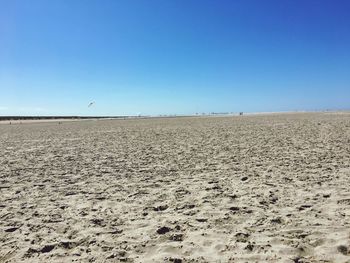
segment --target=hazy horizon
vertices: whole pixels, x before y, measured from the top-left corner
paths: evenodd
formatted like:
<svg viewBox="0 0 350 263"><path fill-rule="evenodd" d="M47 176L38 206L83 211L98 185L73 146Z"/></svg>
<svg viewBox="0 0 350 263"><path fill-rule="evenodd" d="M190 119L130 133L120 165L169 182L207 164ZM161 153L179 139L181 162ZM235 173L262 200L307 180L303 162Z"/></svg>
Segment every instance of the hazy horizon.
<svg viewBox="0 0 350 263"><path fill-rule="evenodd" d="M350 5L349 1L259 1L255 0L241 1L96 1L5 1L0 1L0 115L68 115L95 116L187 114L218 112L265 112L331 110L346 110L350 108L350 19L348 12ZM91 101L96 103L88 108Z"/></svg>
<svg viewBox="0 0 350 263"><path fill-rule="evenodd" d="M44 118L54 118L61 117L65 118L74 117L72 118L78 117L87 118L85 117L102 118L116 118L129 117L133 118L144 117L178 117L215 116L215 115L220 116L238 116L242 113L244 115L282 114L315 113L345 113L349 112L350 114L350 109L315 109L313 110L302 110L280 111L260 111L252 112L254 111L242 112L200 112L184 114L171 113L167 114L141 114L143 113L126 115L126 114L119 115L107 114L109 115L77 114L71 114L73 115L64 114L58 115L60 114L12 114L14 115L8 114L9 115L0 114L0 118L3 117L18 117L29 118L33 117Z"/></svg>

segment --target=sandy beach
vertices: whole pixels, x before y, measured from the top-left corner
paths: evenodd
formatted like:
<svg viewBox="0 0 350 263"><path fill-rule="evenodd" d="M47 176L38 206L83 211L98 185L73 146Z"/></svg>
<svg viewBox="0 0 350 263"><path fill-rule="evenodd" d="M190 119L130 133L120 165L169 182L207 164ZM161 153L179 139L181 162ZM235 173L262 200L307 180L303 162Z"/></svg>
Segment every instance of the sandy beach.
<svg viewBox="0 0 350 263"><path fill-rule="evenodd" d="M299 113L224 117L202 117L61 122L45 122L5 125L0 126L0 262L253 262L350 262L350 115L342 113Z"/></svg>

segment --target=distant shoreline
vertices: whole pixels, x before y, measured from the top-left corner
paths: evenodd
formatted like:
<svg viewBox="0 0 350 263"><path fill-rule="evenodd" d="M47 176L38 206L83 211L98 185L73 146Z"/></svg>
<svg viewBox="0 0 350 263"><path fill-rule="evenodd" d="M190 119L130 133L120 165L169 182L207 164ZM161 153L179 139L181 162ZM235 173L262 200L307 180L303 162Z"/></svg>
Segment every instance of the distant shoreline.
<svg viewBox="0 0 350 263"><path fill-rule="evenodd" d="M0 116L0 124L14 124L29 123L52 122L60 122L77 121L100 120L127 120L138 119L161 118L170 118L193 117L197 116L195 115L171 115L167 116ZM205 115L199 115L196 117L204 116Z"/></svg>
<svg viewBox="0 0 350 263"><path fill-rule="evenodd" d="M54 120L63 119L61 120L68 119L94 119L113 118L124 118L121 116L112 117L102 116L0 116L0 121L19 120Z"/></svg>
<svg viewBox="0 0 350 263"><path fill-rule="evenodd" d="M214 113L204 114L182 115L154 115L128 116L0 116L0 123L4 124L5 123L9 124L12 123L14 124L24 122L24 123L33 122L50 122L59 121L57 122L66 121L93 120L113 119L114 120L138 119L159 118L171 118L194 117L219 117L240 116L239 112L235 113ZM243 112L243 116L269 115L280 114L300 114L311 113L346 114L350 114L350 110L337 110L333 111L293 111L271 112Z"/></svg>

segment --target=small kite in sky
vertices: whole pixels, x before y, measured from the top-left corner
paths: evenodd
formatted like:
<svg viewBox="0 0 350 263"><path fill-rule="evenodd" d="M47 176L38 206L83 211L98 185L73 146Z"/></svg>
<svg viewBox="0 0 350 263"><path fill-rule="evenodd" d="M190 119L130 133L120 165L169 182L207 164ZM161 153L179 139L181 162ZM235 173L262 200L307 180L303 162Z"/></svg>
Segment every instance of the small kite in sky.
<svg viewBox="0 0 350 263"><path fill-rule="evenodd" d="M90 107L96 103L94 102L90 102L88 106L89 107Z"/></svg>

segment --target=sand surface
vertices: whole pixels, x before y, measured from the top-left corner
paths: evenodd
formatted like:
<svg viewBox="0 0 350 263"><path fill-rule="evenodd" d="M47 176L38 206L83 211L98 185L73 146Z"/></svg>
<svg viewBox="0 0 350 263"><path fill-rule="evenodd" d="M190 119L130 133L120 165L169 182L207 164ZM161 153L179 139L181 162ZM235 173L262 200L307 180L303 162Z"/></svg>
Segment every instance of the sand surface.
<svg viewBox="0 0 350 263"><path fill-rule="evenodd" d="M348 114L301 113L235 117L84 121L77 122L0 125L0 262L234 262L350 262L350 118Z"/></svg>

